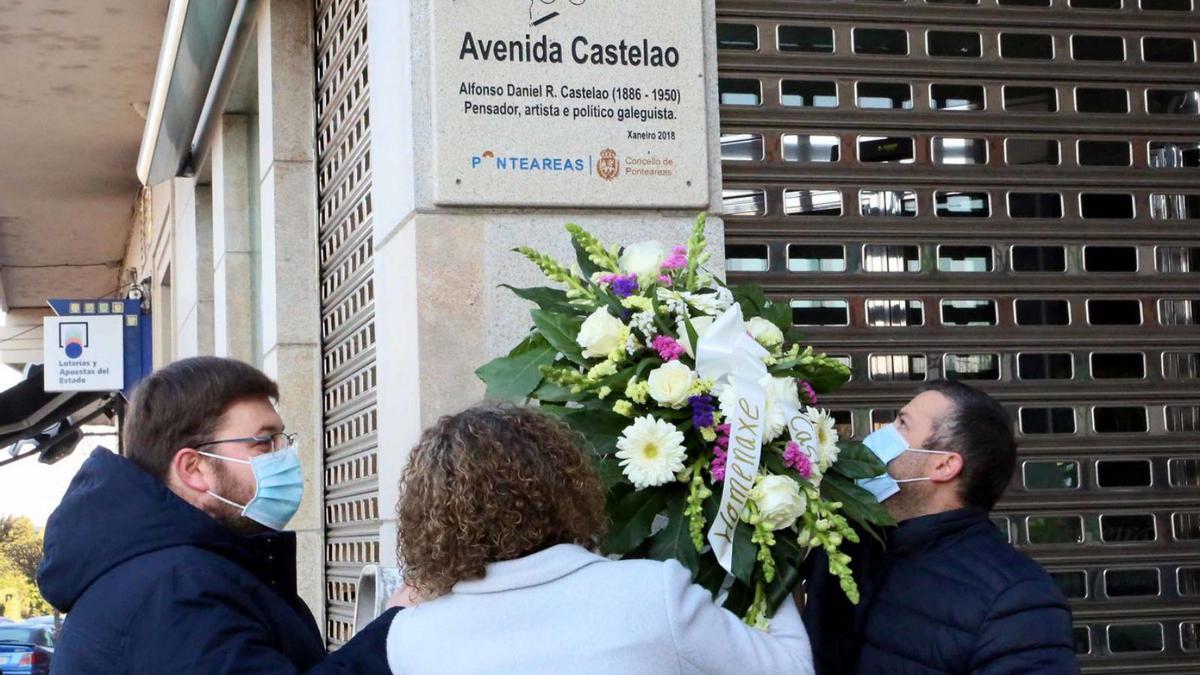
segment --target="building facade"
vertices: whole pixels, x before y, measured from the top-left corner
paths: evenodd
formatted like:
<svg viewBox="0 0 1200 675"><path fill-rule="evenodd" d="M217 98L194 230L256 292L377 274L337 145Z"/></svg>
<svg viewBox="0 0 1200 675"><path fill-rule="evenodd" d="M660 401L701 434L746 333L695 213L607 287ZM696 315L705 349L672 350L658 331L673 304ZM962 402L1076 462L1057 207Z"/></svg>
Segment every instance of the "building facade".
<svg viewBox="0 0 1200 675"><path fill-rule="evenodd" d="M792 306L795 326L823 351L845 355L855 375L830 402L845 434L860 437L886 422L921 380L943 377L967 380L997 395L1018 419L1022 459L1014 484L994 516L999 528L1048 567L1074 602L1080 659L1103 672L1186 672L1200 666L1200 445L1200 339L1196 333L1200 142L1195 38L1200 19L1190 0L981 0L974 2L703 0L703 18L686 38L703 48L703 72L694 106L703 113L710 235L733 281L752 281ZM300 535L300 593L320 617L331 647L352 635L355 583L363 564L395 563L393 505L406 453L425 424L483 396L473 369L514 344L528 325L524 306L498 284L529 285L537 274L509 250L527 244L568 258L563 222L579 221L611 241L680 240L698 209L560 206L448 206L438 199L434 101L449 83L437 80L431 3L340 0L230 2L208 19L178 0L172 4L142 151L143 189L123 265L149 281L157 364L196 354L228 355L256 364L281 382L283 418L300 435L308 490L293 525ZM549 11L568 11L566 0L541 0ZM207 35L207 52L187 47Z"/></svg>

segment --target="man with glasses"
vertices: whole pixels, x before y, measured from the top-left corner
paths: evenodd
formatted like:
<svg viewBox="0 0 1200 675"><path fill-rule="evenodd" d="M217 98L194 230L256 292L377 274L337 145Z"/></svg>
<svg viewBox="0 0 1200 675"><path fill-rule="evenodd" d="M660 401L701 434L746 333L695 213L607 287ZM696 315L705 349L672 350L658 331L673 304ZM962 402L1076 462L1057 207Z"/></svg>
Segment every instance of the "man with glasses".
<svg viewBox="0 0 1200 675"><path fill-rule="evenodd" d="M1002 406L988 395L961 383L942 380L928 383L899 412L894 422L871 433L863 442L886 466L886 473L859 483L876 497L899 525L886 531L884 548L864 535L861 545L846 545L861 592L861 603L852 606L829 571L824 551L816 552L806 575L804 620L812 642L818 674L917 673L970 673L980 675L1004 675L1020 673L1073 674L1080 670L1074 654L1070 607L1047 573L1036 563L1012 547L990 519L990 511L1010 483L1016 463L1016 447L1010 418Z"/></svg>
<svg viewBox="0 0 1200 675"><path fill-rule="evenodd" d="M138 386L128 406L123 425L124 458L98 447L78 472L48 524L38 582L43 596L67 616L54 659L56 673L387 673L384 642L392 611L366 628L343 650L327 659L324 642L311 612L296 594L296 544L294 533L282 531L299 507L304 489L296 435L286 431L274 403L279 397L277 385L259 370L236 360L202 357L175 362L150 375Z"/></svg>

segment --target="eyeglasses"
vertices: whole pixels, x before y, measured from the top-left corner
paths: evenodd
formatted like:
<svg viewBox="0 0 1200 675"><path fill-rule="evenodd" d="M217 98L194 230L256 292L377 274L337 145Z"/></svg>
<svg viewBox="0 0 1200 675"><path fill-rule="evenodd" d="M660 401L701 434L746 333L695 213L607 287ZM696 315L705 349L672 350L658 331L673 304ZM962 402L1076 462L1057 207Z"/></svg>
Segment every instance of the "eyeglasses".
<svg viewBox="0 0 1200 675"><path fill-rule="evenodd" d="M230 443L270 444L272 452L279 451L294 444L297 438L297 433L289 433L279 432L272 434L224 439L213 440L200 443L192 446L196 448L219 444Z"/></svg>

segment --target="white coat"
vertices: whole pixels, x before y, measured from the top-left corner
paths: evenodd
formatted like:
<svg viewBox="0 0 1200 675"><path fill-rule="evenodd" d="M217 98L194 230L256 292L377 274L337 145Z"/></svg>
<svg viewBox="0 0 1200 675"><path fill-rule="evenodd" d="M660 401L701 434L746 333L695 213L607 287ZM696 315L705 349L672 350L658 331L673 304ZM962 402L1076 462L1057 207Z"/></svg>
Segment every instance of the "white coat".
<svg viewBox="0 0 1200 675"><path fill-rule="evenodd" d="M715 605L708 590L691 583L689 572L678 563L643 560L612 561L574 545L558 545L519 559L488 565L485 578L457 583L451 593L397 613L387 637L387 660L394 675L556 674L581 675L618 673L624 675L676 674L809 675L814 672L810 644L794 602L789 597L774 615L768 633L751 628L730 612Z"/></svg>

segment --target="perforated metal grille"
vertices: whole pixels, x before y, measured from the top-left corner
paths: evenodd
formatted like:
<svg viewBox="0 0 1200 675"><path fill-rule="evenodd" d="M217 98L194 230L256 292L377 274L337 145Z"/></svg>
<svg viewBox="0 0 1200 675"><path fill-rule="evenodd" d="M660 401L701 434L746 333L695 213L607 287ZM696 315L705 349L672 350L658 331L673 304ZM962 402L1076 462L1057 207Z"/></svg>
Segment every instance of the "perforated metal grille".
<svg viewBox="0 0 1200 675"><path fill-rule="evenodd" d="M321 271L324 483L326 542L326 635L330 646L336 647L352 636L356 578L363 564L379 562L378 520L379 516L376 441L377 414L375 404L376 387L371 182L366 0L315 0L316 92L318 171L319 258Z"/></svg>
<svg viewBox="0 0 1200 675"><path fill-rule="evenodd" d="M1018 421L1021 461L1013 485L994 515L1001 530L1050 569L1074 604L1077 648L1086 670L1097 672L1200 672L1200 275L1200 77L1195 62L1200 15L1189 0L718 1L718 52L728 269L733 280L757 282L793 308L794 323L818 348L846 356L855 374L850 385L829 400L843 431L862 436L891 419L919 381L945 376L977 384L1002 400Z"/></svg>

